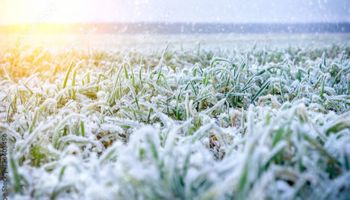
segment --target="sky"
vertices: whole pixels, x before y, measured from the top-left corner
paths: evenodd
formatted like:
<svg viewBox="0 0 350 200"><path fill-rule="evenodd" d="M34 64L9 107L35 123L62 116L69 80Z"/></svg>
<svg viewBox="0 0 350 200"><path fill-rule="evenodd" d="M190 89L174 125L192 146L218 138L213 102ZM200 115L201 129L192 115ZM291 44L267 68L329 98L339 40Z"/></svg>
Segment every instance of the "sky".
<svg viewBox="0 0 350 200"><path fill-rule="evenodd" d="M88 22L205 22L228 23L278 23L333 22L350 22L350 0L0 0L0 24L44 23L65 23Z"/></svg>

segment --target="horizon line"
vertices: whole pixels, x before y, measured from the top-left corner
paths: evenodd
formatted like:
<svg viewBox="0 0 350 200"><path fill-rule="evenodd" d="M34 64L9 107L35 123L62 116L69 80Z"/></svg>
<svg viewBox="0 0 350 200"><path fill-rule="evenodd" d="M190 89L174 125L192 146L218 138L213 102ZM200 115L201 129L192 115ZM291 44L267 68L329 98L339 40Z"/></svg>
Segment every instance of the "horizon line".
<svg viewBox="0 0 350 200"><path fill-rule="evenodd" d="M109 23L103 22L105 23L72 23L68 24L66 23L62 24L44 23L4 25L0 25L0 32L11 33L88 33L120 33L135 34L140 33L169 34L173 33L178 34L205 33L319 33L317 32L326 33L328 32L333 33L350 33L350 22L334 23L327 23L323 22L313 23L194 23L186 22L188 23L149 22L115 22Z"/></svg>
<svg viewBox="0 0 350 200"><path fill-rule="evenodd" d="M78 25L76 24L83 25L104 24L166 24L183 24L190 25L195 24L216 25L237 25L235 24L244 25L250 24L259 25L299 25L320 24L350 24L350 21L342 21L326 22L322 21L308 22L183 22L179 21L175 22L157 21L141 21L135 22L131 21L127 22L128 21L106 22L108 21L95 22L91 21L93 22L36 22L14 23L0 23L0 26L16 26L37 25Z"/></svg>

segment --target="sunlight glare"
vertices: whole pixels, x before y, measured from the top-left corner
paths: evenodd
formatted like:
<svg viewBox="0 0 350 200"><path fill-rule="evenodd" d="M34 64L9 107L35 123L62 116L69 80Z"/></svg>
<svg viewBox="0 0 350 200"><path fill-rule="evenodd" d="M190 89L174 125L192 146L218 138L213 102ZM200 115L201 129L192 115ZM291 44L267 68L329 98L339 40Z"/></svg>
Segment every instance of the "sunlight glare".
<svg viewBox="0 0 350 200"><path fill-rule="evenodd" d="M0 0L1 5L0 12L0 23L7 24L18 24L41 23L71 23L80 22L89 17L89 10L90 12L88 1L80 0L62 0L58 1L50 0Z"/></svg>

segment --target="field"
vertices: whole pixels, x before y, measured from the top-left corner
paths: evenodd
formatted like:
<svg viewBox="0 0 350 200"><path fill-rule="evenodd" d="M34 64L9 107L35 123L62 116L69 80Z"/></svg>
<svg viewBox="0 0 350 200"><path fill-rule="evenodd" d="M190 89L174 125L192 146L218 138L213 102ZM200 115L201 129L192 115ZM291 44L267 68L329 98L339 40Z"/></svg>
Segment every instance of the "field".
<svg viewBox="0 0 350 200"><path fill-rule="evenodd" d="M253 35L240 35L154 36L146 35L124 36L68 36L58 41L43 37L19 39L9 36L1 36L0 47L0 134L8 139L7 143L2 143L1 148L8 147L7 155L9 198L14 199L350 199L350 35Z"/></svg>

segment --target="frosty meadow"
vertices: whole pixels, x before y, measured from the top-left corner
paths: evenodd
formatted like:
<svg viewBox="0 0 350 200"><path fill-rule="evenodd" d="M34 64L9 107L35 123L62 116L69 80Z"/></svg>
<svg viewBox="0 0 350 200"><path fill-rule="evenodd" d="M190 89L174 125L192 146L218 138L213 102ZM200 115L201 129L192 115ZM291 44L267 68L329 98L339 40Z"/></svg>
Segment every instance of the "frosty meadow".
<svg viewBox="0 0 350 200"><path fill-rule="evenodd" d="M30 45L24 40L1 49L0 58L0 134L7 137L8 199L350 199L350 47L347 36L324 35L324 39L306 43L291 40L292 36L286 37L285 41L272 40L267 44L248 45L249 38L233 41L206 36L194 36L213 43L207 44L194 44L189 35L183 44L172 42L172 36L162 36L171 42L166 46L159 37L151 42L144 37L145 45L136 47L124 40L124 49L119 42L113 51L109 48L102 49L84 48L52 49Z"/></svg>

